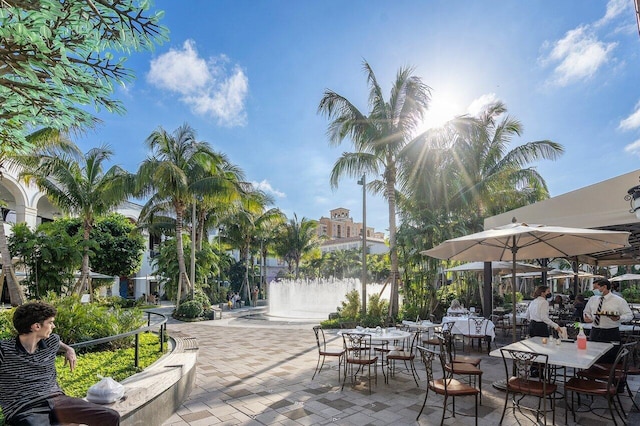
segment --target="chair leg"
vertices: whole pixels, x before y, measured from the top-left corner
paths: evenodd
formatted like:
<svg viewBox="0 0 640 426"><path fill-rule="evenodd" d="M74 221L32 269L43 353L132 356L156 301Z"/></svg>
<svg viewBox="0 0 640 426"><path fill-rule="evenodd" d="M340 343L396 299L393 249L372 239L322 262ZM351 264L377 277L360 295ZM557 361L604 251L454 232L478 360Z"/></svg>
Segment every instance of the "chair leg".
<svg viewBox="0 0 640 426"><path fill-rule="evenodd" d="M610 413L612 417L613 423L614 421L614 426L617 426L617 422L614 415L612 405L612 398L610 397L608 397L608 404ZM616 411L618 411L617 408L616 406ZM614 404L615 406L615 401Z"/></svg>
<svg viewBox="0 0 640 426"><path fill-rule="evenodd" d="M415 382L417 386L418 387L419 387L418 378L419 378L417 372L415 368L415 365L413 360L411 360L410 363L411 371Z"/></svg>
<svg viewBox="0 0 640 426"><path fill-rule="evenodd" d="M316 368L314 373L312 377L312 380L314 380L316 374L320 371L322 367L320 365L320 357L319 355ZM322 357L323 359L322 364L324 364L324 356Z"/></svg>
<svg viewBox="0 0 640 426"><path fill-rule="evenodd" d="M345 365L343 381L341 389L342 391L344 388L344 386L346 382L347 376L347 372L348 364L345 359Z"/></svg>
<svg viewBox="0 0 640 426"><path fill-rule="evenodd" d="M499 425L502 425L503 420L505 415L508 402L509 398L509 392L507 389L505 392L505 400L502 415L500 420Z"/></svg>
<svg viewBox="0 0 640 426"><path fill-rule="evenodd" d="M478 424L478 396L479 395L475 394L475 426L479 425Z"/></svg>
<svg viewBox="0 0 640 426"><path fill-rule="evenodd" d="M416 418L416 422L418 420L422 413L425 407L429 392L429 388L427 386L427 388L424 400L421 408L419 413L418 414Z"/></svg>
<svg viewBox="0 0 640 426"><path fill-rule="evenodd" d="M444 404L441 421L440 426L442 426L443 425L446 411L447 403L447 395L445 395L444 400Z"/></svg>

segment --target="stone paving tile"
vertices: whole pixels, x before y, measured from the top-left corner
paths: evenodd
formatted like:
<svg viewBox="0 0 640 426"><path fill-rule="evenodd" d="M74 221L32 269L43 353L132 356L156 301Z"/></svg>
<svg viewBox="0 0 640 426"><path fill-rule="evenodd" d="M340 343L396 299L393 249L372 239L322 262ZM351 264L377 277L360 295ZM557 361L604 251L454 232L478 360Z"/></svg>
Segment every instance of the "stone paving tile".
<svg viewBox="0 0 640 426"><path fill-rule="evenodd" d="M416 418L425 396L425 374L423 366L417 361L420 388L416 387L410 375L398 371L386 384L380 370L377 384L372 384L371 395L366 380L352 387L348 378L343 391L336 369L325 366L312 382L311 378L317 364L317 350L311 324L272 324L266 321L235 319L227 319L197 323L181 323L169 320L169 334L195 337L198 341L199 355L195 388L177 412L165 422L163 426L210 425L278 425L289 426L312 425L439 425L444 403L441 396L429 394L426 408L417 422ZM504 378L504 367L501 359L474 352L474 356L481 356L483 398L479 411L478 425L494 425L499 423L505 395L491 386L494 381ZM445 419L445 425L474 425L474 418L459 415L474 412L474 398L456 398L457 417ZM602 426L611 422L589 413L578 413L575 424L569 411L569 425ZM509 426L534 424L532 420L521 414L515 416L508 410L502 425ZM564 401L558 401L556 413L556 424L564 424ZM640 377L631 377L628 382L635 393L640 387ZM630 398L622 398L627 412L631 406ZM330 333L326 335L338 345L341 341Z"/></svg>

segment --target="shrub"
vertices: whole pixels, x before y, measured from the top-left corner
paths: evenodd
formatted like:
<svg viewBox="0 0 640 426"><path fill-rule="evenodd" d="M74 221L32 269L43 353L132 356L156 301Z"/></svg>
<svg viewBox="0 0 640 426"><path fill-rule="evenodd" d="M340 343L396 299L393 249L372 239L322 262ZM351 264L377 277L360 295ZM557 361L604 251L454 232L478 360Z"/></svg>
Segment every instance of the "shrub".
<svg viewBox="0 0 640 426"><path fill-rule="evenodd" d="M4 339L12 337L14 333L14 330L12 321L13 309L6 309L1 311L0 312L0 339Z"/></svg>
<svg viewBox="0 0 640 426"><path fill-rule="evenodd" d="M640 302L640 290L636 287L631 287L624 289L622 292L623 298L628 302L635 303Z"/></svg>
<svg viewBox="0 0 640 426"><path fill-rule="evenodd" d="M356 319L361 311L360 294L356 289L346 294L346 302L341 302L341 307L338 307L338 312L342 318Z"/></svg>
<svg viewBox="0 0 640 426"><path fill-rule="evenodd" d="M188 301L181 303L176 313L177 317L190 318L197 318L203 315L203 309L201 303L194 301Z"/></svg>
<svg viewBox="0 0 640 426"><path fill-rule="evenodd" d="M323 329L336 329L340 328L340 323L341 319L339 318L333 318L335 319L324 320L326 321L321 321L320 324L321 325Z"/></svg>
<svg viewBox="0 0 640 426"><path fill-rule="evenodd" d="M146 324L143 314L138 308L124 310L116 306L110 308L93 303L81 304L78 296L57 297L49 295L46 301L54 305L59 310L56 319L56 331L65 343L72 344L119 334L134 330ZM88 349L97 350L106 347L113 349L129 346L133 340L133 336L107 343L103 346Z"/></svg>
<svg viewBox="0 0 640 426"><path fill-rule="evenodd" d="M202 306L203 309L207 309L211 307L211 302L209 298L202 290L198 289L195 292L194 297L192 300L198 303Z"/></svg>

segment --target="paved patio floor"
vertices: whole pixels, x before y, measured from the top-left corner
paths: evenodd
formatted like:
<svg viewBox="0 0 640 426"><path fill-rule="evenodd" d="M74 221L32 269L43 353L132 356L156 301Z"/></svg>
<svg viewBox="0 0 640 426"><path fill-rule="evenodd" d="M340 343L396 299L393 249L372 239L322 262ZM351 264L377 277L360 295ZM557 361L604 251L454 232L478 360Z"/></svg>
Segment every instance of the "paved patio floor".
<svg viewBox="0 0 640 426"><path fill-rule="evenodd" d="M180 323L170 319L168 329L170 334L197 338L199 349L196 384L190 396L173 416L165 422L165 426L203 425L438 425L442 414L443 397L430 393L424 413L417 422L416 417L424 400L426 385L424 369L420 362L416 362L421 381L418 389L410 375L399 373L385 384L380 369L377 385L373 385L371 396L365 382L352 387L348 381L342 392L336 369L325 369L311 381L318 355L311 323L273 322L236 317L248 313L249 308L236 312L224 314L225 319L195 323ZM504 393L493 388L492 383L505 375L502 359L490 357L484 353L481 368L484 372L482 383L483 397L479 412L478 425L498 425L504 402ZM474 419L461 414L473 414L474 398L456 398L456 417L444 420L446 425L474 425ZM569 425L594 426L612 422L593 413L577 413L577 422L573 422L569 411ZM513 414L508 411L503 424L508 426L537 424L532 414ZM564 424L564 400L557 403L556 424ZM635 394L640 386L640 378L632 377L629 382ZM328 336L334 345L341 345L341 339L334 333ZM629 411L632 406L630 398L622 398L625 409ZM595 404L606 408L605 400Z"/></svg>

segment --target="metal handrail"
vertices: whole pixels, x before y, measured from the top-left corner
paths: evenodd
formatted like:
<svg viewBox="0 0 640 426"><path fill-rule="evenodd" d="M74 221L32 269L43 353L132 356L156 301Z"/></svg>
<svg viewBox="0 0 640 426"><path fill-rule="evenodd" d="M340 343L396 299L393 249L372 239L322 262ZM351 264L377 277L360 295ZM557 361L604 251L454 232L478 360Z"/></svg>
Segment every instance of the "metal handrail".
<svg viewBox="0 0 640 426"><path fill-rule="evenodd" d="M159 332L160 338L160 352L164 352L164 337L166 330L167 317L164 315L159 313L148 311L143 311L147 313L147 326L139 328L135 330L120 334L87 341L70 344L68 345L74 349L92 346L117 340L134 335L135 335L135 367L139 368L139 334L144 332L153 331L156 327L160 326ZM151 324L151 314L161 317L160 321Z"/></svg>

